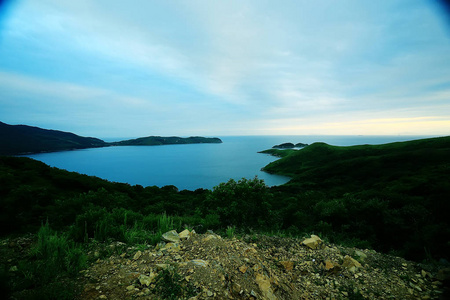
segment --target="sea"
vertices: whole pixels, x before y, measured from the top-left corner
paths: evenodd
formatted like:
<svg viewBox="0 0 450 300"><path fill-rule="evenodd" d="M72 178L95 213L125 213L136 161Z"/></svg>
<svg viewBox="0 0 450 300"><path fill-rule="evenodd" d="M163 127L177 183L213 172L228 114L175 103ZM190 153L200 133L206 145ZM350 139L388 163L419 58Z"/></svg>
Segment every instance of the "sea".
<svg viewBox="0 0 450 300"><path fill-rule="evenodd" d="M195 144L151 146L118 146L35 154L23 155L43 162L48 165L66 170L99 177L114 182L120 182L134 185L163 187L169 185L175 186L180 190L212 189L216 186L231 179L238 180L244 178L251 179L257 177L263 180L269 186L281 185L289 181L289 177L270 174L261 171L262 167L279 158L257 152L271 148L275 145L288 142L310 144L316 142L324 142L331 145L340 146L346 146L368 144L380 144L426 138L431 136L321 136L303 135L301 136L229 136L219 137L224 142L220 144ZM103 139L107 141L116 141L125 140L130 138L119 138L115 139Z"/></svg>

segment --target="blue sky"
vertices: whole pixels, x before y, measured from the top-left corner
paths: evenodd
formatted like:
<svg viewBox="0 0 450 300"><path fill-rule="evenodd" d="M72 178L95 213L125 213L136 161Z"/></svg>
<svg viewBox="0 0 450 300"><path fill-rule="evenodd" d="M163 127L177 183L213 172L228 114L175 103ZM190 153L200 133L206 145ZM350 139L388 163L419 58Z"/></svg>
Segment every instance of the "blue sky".
<svg viewBox="0 0 450 300"><path fill-rule="evenodd" d="M333 1L286 0L280 1L251 0L227 1L212 1L138 0L134 1L104 0L21 0L7 2L0 11L0 121L10 124L23 124L75 132L80 135L102 137L133 137L153 135L175 135L182 136L352 134L375 135L450 135L450 20L438 2L425 0Z"/></svg>

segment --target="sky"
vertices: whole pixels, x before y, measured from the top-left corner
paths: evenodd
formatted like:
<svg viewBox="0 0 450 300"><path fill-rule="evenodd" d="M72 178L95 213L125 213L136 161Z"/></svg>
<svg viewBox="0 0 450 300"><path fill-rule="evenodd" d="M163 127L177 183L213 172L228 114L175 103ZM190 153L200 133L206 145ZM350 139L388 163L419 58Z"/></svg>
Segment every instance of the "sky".
<svg viewBox="0 0 450 300"><path fill-rule="evenodd" d="M314 0L286 0L278 1L256 0L136 0L132 1L112 0L19 0L2 2L0 9L0 121L10 124L24 124L102 138L159 135L193 136L266 135L450 135L450 17L440 2L424 0Z"/></svg>

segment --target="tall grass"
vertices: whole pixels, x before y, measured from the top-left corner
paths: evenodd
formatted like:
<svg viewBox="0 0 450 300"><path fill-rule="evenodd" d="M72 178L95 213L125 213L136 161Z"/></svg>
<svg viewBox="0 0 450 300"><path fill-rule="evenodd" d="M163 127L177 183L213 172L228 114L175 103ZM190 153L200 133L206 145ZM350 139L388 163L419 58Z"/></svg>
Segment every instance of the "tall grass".
<svg viewBox="0 0 450 300"><path fill-rule="evenodd" d="M37 235L37 241L30 251L29 256L18 262L20 279L16 281L16 285L14 289L27 291L18 298L30 299L72 299L74 295L74 287L70 280L66 282L65 279L76 275L81 270L87 268L87 256L83 251L82 246L69 239L66 234L53 231L47 223L42 225Z"/></svg>
<svg viewBox="0 0 450 300"><path fill-rule="evenodd" d="M42 225L38 233L38 240L36 246L31 251L31 255L41 262L45 265L45 277L47 274L50 279L55 273L66 272L70 274L75 274L87 266L87 257L84 253L81 246L76 244L74 241L68 239L67 234L59 234L51 229L47 221L46 225Z"/></svg>

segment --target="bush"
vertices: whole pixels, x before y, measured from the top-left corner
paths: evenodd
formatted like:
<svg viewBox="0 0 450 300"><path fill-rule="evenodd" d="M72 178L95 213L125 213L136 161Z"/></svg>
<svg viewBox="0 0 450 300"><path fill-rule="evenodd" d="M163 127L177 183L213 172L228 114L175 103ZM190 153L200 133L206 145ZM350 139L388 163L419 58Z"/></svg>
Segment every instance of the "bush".
<svg viewBox="0 0 450 300"><path fill-rule="evenodd" d="M243 178L237 182L231 178L227 183L222 183L212 189L214 190L208 196L204 203L204 207L209 214L217 214L222 226L228 225L232 226L251 227L265 228L266 227L273 227L273 215L271 208L270 201L272 197L269 189L264 182L256 177L250 180Z"/></svg>

